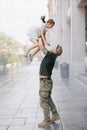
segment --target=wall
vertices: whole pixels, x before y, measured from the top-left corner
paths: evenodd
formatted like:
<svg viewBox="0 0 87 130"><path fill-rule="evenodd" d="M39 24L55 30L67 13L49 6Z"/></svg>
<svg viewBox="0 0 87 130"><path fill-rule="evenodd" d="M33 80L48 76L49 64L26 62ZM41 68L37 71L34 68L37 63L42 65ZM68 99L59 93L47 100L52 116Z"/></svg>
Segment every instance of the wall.
<svg viewBox="0 0 87 130"><path fill-rule="evenodd" d="M77 0L49 0L49 6L48 6L50 13L49 12L49 17L54 18L56 24L52 31L50 32L49 37L49 41L53 43L51 44L55 45L57 42L63 46L63 54L60 59L60 61L61 63L66 62L69 64L70 68L70 69L71 74L75 74L77 75L83 73L84 73L85 69L84 57L85 47L85 9L82 5L82 7L78 7L77 4Z"/></svg>

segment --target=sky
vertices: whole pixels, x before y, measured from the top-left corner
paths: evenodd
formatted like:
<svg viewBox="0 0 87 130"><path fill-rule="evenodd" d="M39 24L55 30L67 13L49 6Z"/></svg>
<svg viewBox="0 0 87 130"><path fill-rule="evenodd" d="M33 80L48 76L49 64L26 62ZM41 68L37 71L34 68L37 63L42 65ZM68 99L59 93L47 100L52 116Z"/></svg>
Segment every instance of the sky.
<svg viewBox="0 0 87 130"><path fill-rule="evenodd" d="M48 11L47 6L48 0L0 0L0 32L2 32L14 38L20 42L24 44L26 43L26 36L28 31L31 26L38 24L41 22L40 18L42 15L46 15L44 16L48 17Z"/></svg>

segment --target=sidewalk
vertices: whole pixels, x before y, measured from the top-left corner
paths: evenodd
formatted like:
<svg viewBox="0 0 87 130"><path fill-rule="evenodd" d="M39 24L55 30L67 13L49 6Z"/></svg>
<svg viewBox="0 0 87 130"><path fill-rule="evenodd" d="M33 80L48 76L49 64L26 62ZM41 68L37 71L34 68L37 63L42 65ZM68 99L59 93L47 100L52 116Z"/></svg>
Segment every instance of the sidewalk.
<svg viewBox="0 0 87 130"><path fill-rule="evenodd" d="M55 68L53 71L53 76L52 76L54 83L54 87L52 92L52 96L59 112L61 119L61 121L59 121L53 124L49 127L43 128L38 128L37 124L41 121L43 120L43 114L39 104L39 74L38 76L39 70L39 63L32 63L28 66L24 67L17 72L12 73L9 75L2 78L0 78L0 130L49 130L87 130L87 84L86 86L87 76L83 75L76 77L72 77L71 79L63 80L61 78L59 74L59 69ZM85 82L82 81L85 79Z"/></svg>

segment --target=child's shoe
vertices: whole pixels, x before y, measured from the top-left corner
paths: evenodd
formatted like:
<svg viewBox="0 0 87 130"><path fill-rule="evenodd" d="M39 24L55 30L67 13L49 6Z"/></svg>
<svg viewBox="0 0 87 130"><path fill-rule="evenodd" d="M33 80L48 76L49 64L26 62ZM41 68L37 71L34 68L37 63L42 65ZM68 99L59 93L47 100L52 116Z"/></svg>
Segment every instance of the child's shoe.
<svg viewBox="0 0 87 130"><path fill-rule="evenodd" d="M31 62L32 62L33 58L33 54L29 54L28 56Z"/></svg>

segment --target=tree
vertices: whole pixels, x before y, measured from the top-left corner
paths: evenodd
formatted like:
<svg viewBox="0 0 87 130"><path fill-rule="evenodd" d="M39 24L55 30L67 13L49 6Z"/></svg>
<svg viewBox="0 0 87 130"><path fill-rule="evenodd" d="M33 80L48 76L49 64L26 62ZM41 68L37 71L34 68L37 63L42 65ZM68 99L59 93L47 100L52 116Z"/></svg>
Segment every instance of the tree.
<svg viewBox="0 0 87 130"><path fill-rule="evenodd" d="M2 33L0 33L0 60L1 58L0 63L1 64L5 65L4 66L4 70L6 68L6 64L8 63L12 63L16 62L16 64L19 60L19 58L18 51L19 53L20 43L18 41L11 37L9 37L6 35Z"/></svg>

